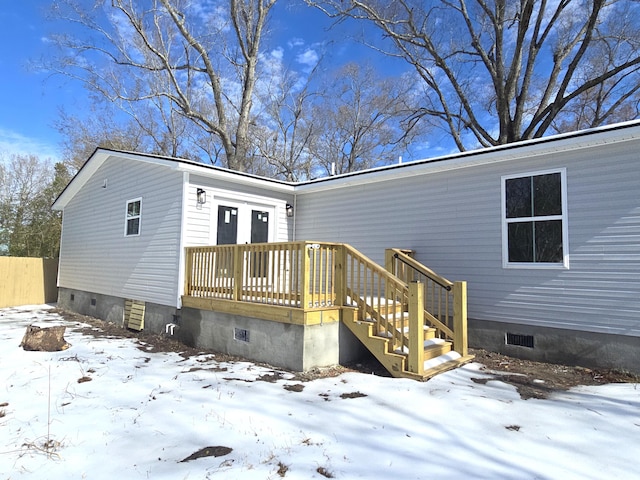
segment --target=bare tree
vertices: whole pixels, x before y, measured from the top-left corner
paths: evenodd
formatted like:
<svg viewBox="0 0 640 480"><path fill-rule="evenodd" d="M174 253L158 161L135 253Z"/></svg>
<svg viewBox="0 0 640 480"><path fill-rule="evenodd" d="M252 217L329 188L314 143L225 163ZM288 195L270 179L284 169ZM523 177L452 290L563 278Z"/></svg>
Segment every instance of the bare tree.
<svg viewBox="0 0 640 480"><path fill-rule="evenodd" d="M207 137L201 139L203 132L187 119L170 109L166 109L154 102L132 105L125 111L120 108L110 108L111 104L101 99L97 99L81 117L71 115L62 109L54 125L62 137L62 152L65 164L73 171L77 171L89 157L97 147L128 151L144 152L190 159L196 161L203 158L205 151L194 151L193 145L207 145ZM216 152L213 148L205 153Z"/></svg>
<svg viewBox="0 0 640 480"><path fill-rule="evenodd" d="M323 169L328 173L345 173L390 163L402 152L411 139L408 133L409 128L402 125L411 112L410 102L413 90L411 79L378 79L371 65L361 66L355 63L349 63L339 70L323 89L325 94L321 102L314 104L313 117L323 124L323 128L314 133L311 145L311 152Z"/></svg>
<svg viewBox="0 0 640 480"><path fill-rule="evenodd" d="M59 213L51 211L50 206L69 180L69 176L66 169L62 163L53 165L48 161L44 161L33 155L13 155L8 158L0 156L0 254L19 256L54 257L58 255L61 226L61 217Z"/></svg>
<svg viewBox="0 0 640 480"><path fill-rule="evenodd" d="M176 113L197 125L209 137L207 151L221 153L221 157L212 159L231 169L250 172L254 155L249 134L255 86L258 77L261 45L269 13L276 0L229 0L225 3L204 3L186 0L97 0L92 9L75 0L58 0L53 7L54 16L79 26L85 34L78 38L67 35L58 35L53 38L64 54L48 67L85 82L89 89L108 100L121 104L126 112L129 105L145 102L164 114L165 125L172 125ZM153 136L155 131L137 107L129 110L138 124L147 127L147 135ZM177 145L169 143L162 147L177 152ZM154 138L156 145L163 145L163 141ZM169 135L166 139L175 140L178 135Z"/></svg>
<svg viewBox="0 0 640 480"><path fill-rule="evenodd" d="M551 128L558 133L596 127L603 125L637 118L640 114L640 81L628 78L638 74L634 71L628 72L608 79L586 90L567 104L562 113L552 123ZM611 68L615 65L616 61L613 57L615 50L607 48L601 50L600 55L594 55L586 61L581 67L584 72L591 72Z"/></svg>
<svg viewBox="0 0 640 480"><path fill-rule="evenodd" d="M264 163L265 175L292 181L297 181L309 178L314 167L314 162L309 150L313 136L320 127L322 120L314 117L312 110L314 100L320 97L318 93L311 87L322 61L318 59L308 72L297 72L282 65L275 65L276 71L259 85L257 97L260 107L252 131L257 150Z"/></svg>
<svg viewBox="0 0 640 480"><path fill-rule="evenodd" d="M576 99L594 97L598 88L607 84L608 105L615 110L622 107L638 88L640 61L640 14L637 3L632 0L450 0L397 0L390 2L379 0L306 0L308 4L318 7L334 18L353 18L372 24L382 34L380 43L369 37L366 42L387 54L405 59L420 76L428 94L416 116L447 129L460 151L469 147L488 146L543 136ZM593 61L606 52L607 62Z"/></svg>

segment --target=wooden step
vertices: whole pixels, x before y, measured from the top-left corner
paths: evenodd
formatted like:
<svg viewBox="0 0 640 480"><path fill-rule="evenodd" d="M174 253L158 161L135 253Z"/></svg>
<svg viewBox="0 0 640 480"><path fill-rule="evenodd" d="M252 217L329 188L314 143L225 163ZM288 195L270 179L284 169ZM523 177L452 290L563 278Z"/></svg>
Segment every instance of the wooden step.
<svg viewBox="0 0 640 480"><path fill-rule="evenodd" d="M446 341L441 339L433 338L424 341L424 361L449 353L451 350L452 342ZM402 355L408 355L408 350L405 346L401 349L399 348L394 351L394 353Z"/></svg>
<svg viewBox="0 0 640 480"><path fill-rule="evenodd" d="M424 342L425 346L424 353L424 360L426 361L445 354L451 352L452 342L447 341L443 341L436 343L429 343L440 339L431 339Z"/></svg>
<svg viewBox="0 0 640 480"><path fill-rule="evenodd" d="M451 352L449 353L424 362L424 373L422 376L422 380L427 380L441 373L455 369L473 360L476 356L472 355L461 356L455 352ZM458 358L452 358L450 357L457 357Z"/></svg>
<svg viewBox="0 0 640 480"><path fill-rule="evenodd" d="M436 329L426 325L423 327L424 333L424 340L434 339L436 334ZM402 332L406 335L410 334L409 333L409 327L405 327Z"/></svg>
<svg viewBox="0 0 640 480"><path fill-rule="evenodd" d="M402 377L404 372L406 359L404 355L398 355L389 351L389 339L374 335L373 328L374 324L370 322L364 322L352 320L347 320L343 322L349 329L367 348L376 358L389 372L393 377Z"/></svg>
<svg viewBox="0 0 640 480"><path fill-rule="evenodd" d="M460 356L457 352L453 351L448 353L424 362L424 371L422 375L404 371L402 377L422 381L426 381L435 376L446 371L453 370L471 361L475 358L473 355Z"/></svg>

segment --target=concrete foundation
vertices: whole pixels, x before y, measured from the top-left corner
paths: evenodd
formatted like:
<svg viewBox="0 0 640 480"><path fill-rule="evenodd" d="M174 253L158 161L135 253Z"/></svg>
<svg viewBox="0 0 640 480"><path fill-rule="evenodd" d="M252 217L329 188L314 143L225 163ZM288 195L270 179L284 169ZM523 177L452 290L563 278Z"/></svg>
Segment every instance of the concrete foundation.
<svg viewBox="0 0 640 480"><path fill-rule="evenodd" d="M189 308L178 310L170 306L146 303L144 331L164 334L167 323L175 323L174 336L190 346L238 356L295 371L307 371L314 368L355 362L371 355L342 322L332 321L317 325L299 325L246 317L232 314ZM468 324L469 346L529 360L594 368L613 368L640 374L640 337L614 335L469 319ZM58 304L60 308L112 322L123 327L124 299L112 296L59 287ZM507 334L524 337L533 343L533 347L507 344Z"/></svg>
<svg viewBox="0 0 640 480"><path fill-rule="evenodd" d="M363 348L356 338L338 320L317 325L297 325L191 308L182 308L180 322L176 334L180 340L189 345L238 356L295 371L307 371L314 368L331 366L357 360L362 353Z"/></svg>
<svg viewBox="0 0 640 480"><path fill-rule="evenodd" d="M67 310L111 322L124 327L124 307L125 299L113 296L60 287L58 293L58 307ZM177 312L175 307L146 302L145 307L144 330L154 333L161 333L165 331L166 324L174 322Z"/></svg>
<svg viewBox="0 0 640 480"><path fill-rule="evenodd" d="M165 333L167 323L177 324L173 331L174 337L190 346L237 356L294 371L307 371L314 368L354 362L367 355L368 351L340 321L332 321L317 325L298 325L245 317L232 314L189 308L178 310L174 307L149 303L145 305L144 330L153 333ZM124 298L65 288L59 288L58 306L63 309L105 320L124 327Z"/></svg>
<svg viewBox="0 0 640 480"><path fill-rule="evenodd" d="M516 324L468 319L469 346L529 360L593 368L611 368L640 374L640 337L585 332L573 330L539 327ZM533 342L533 347L507 344L507 333L526 337Z"/></svg>

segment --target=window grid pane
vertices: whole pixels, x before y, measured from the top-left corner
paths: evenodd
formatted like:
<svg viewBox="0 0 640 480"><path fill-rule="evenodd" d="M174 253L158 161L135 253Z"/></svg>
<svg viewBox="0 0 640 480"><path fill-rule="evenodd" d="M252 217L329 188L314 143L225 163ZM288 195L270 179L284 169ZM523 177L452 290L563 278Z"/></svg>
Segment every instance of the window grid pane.
<svg viewBox="0 0 640 480"><path fill-rule="evenodd" d="M559 173L550 174L534 176L532 180L533 212L533 216L539 216L562 215L561 188L561 179Z"/></svg>
<svg viewBox="0 0 640 480"><path fill-rule="evenodd" d="M125 236L139 235L140 231L141 205L141 200L137 200L133 201L128 201L126 207L126 217L125 232Z"/></svg>
<svg viewBox="0 0 640 480"><path fill-rule="evenodd" d="M505 212L507 251L507 262L512 263L535 263L560 264L564 263L563 244L562 175L559 171L552 173L505 179L504 183L505 201Z"/></svg>

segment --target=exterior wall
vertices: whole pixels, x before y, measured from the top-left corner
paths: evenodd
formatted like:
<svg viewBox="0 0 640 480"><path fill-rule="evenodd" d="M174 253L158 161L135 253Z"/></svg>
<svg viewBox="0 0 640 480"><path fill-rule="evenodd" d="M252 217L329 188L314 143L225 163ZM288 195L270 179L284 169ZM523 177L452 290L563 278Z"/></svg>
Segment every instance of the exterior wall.
<svg viewBox="0 0 640 480"><path fill-rule="evenodd" d="M417 259L451 280L468 280L468 313L472 319L559 329L639 337L640 333L640 187L639 140L624 142L450 170L437 173L420 173L407 177L298 194L296 236L300 240L308 239L350 243L378 262L383 262L384 249L390 247L415 249ZM566 167L567 181L570 268L565 269L502 268L501 231L501 176Z"/></svg>
<svg viewBox="0 0 640 480"><path fill-rule="evenodd" d="M64 210L58 283L60 287L122 298L132 298L163 305L176 306L178 295L178 280L183 178L182 174L165 167L143 162L124 160L112 156L106 160L69 203ZM127 200L142 197L140 235L125 237L125 213Z"/></svg>
<svg viewBox="0 0 640 480"><path fill-rule="evenodd" d="M242 204L254 205L259 208L273 208L274 216L270 220L273 226L272 242L286 242L292 240L292 220L286 217L286 203L293 203L293 196L269 191L263 189L225 183L218 180L195 175L190 175L187 196L186 215L185 246L212 245L216 243L215 231L217 224L217 204L226 200ZM206 191L207 199L205 205L196 205L196 194L197 188L202 188Z"/></svg>

